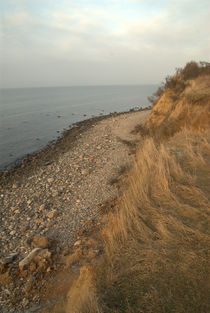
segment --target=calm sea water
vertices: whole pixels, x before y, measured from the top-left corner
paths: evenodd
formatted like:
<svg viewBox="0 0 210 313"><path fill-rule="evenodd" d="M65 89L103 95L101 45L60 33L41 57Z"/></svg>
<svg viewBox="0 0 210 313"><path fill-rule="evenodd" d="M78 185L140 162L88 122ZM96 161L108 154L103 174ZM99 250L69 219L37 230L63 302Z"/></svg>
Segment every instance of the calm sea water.
<svg viewBox="0 0 210 313"><path fill-rule="evenodd" d="M74 123L91 117L116 111L125 111L137 106L144 107L149 105L147 98L156 90L157 86L153 85L148 85L144 86L127 86L67 87L45 88L9 89L0 90L0 171L8 168L26 155L39 150L46 146L49 142L59 137L63 130L68 128Z"/></svg>

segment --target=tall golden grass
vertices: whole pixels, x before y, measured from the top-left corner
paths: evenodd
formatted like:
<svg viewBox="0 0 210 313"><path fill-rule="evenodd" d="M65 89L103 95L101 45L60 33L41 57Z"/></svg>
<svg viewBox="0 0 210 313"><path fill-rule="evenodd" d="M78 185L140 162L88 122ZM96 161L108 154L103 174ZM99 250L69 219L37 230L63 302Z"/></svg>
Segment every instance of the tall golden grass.
<svg viewBox="0 0 210 313"><path fill-rule="evenodd" d="M145 126L159 127L159 139L163 138L170 125L159 121L162 112L169 117L173 130L167 134L174 135L167 140L157 141L151 136L146 138L136 154L136 160L126 182L125 192L119 201L115 212L110 213L108 226L103 230L105 253L103 260L97 267L85 267L70 291L66 313L201 313L210 312L209 296L210 292L210 167L210 134L208 121L209 104L197 105L190 111L189 97L186 101L187 94L192 91L191 86L177 104L170 100L167 109L167 93L163 95L166 99L158 104L153 108L161 114L152 112ZM185 123L179 121L180 116L184 116ZM196 89L197 85L193 87L193 93Z"/></svg>
<svg viewBox="0 0 210 313"><path fill-rule="evenodd" d="M166 145L156 145L153 139L147 139L137 154L134 166L130 173L126 191L120 201L119 208L115 214L110 214L110 223L103 233L105 240L105 256L103 262L94 270L85 268L85 273L82 271L77 287L72 289L69 300L70 312L74 313L105 312L206 312L210 310L209 301L210 281L209 281L210 221L209 215L210 209L208 189L210 170L210 135L209 131L196 133L185 129L170 140ZM72 304L77 305L76 310Z"/></svg>

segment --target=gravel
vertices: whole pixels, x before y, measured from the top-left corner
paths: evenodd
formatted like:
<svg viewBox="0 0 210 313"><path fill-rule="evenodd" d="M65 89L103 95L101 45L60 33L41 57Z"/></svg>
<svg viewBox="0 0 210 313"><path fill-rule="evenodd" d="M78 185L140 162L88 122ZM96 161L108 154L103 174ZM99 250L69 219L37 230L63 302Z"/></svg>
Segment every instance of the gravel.
<svg viewBox="0 0 210 313"><path fill-rule="evenodd" d="M77 234L88 220L99 218L101 204L108 200L111 200L119 196L119 190L116 185L109 183L117 175L122 167L130 165L133 161L133 156L128 145L122 142L138 140L138 138L130 133L139 122L143 121L149 112L141 111L112 116L98 121L94 119L84 130L77 129L77 134L74 138L74 143L66 147L66 140L51 151L51 157L48 162L41 154L36 155L30 164L22 165L14 172L1 177L0 193L1 223L0 227L1 235L0 259L17 252L20 260L32 250L27 243L35 236L46 236L56 243L60 250L70 248L78 238ZM71 136L71 132L65 136ZM9 312L5 309L1 312ZM6 289L2 288L3 294Z"/></svg>

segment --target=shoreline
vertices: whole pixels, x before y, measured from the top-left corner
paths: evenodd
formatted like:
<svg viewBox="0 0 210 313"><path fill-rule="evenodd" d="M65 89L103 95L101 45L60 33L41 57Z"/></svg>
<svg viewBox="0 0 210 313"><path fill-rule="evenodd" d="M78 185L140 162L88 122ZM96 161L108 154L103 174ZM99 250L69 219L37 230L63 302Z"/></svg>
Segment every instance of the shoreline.
<svg viewBox="0 0 210 313"><path fill-rule="evenodd" d="M51 277L63 270L69 263L63 260L72 257L76 242L84 239L88 233L103 226L103 218L106 210L111 209L121 192L116 182L132 165L134 158L133 149L139 141L139 136L131 133L136 125L143 122L149 114L149 110L143 111L121 112L81 122L65 133L59 142L48 148L47 153L42 151L6 176L2 181L0 187L0 200L2 223L0 227L1 235L0 274L3 284L7 285L8 279L14 284L10 297L2 288L0 295L2 302L3 312L8 313L7 309L11 302L14 308L11 312L21 311L43 301L43 306L45 301L44 296L40 288L45 284L51 284ZM32 260L29 266L24 271L21 266L23 260L27 259L37 247L41 253L47 252L47 258L37 263ZM94 255L101 255L101 247L95 248L88 245L84 251L84 258L88 257L90 262L94 262ZM35 243L36 238L42 238L44 243L39 242ZM76 274L79 269L77 265L74 269ZM33 285L28 284L32 276ZM36 299L32 296L36 293Z"/></svg>
<svg viewBox="0 0 210 313"><path fill-rule="evenodd" d="M111 117L116 117L125 114L130 114L136 112L151 110L150 106L143 108L134 108L127 111L117 112L112 112L108 114L92 117L88 119L77 122L72 124L68 129L64 130L58 138L49 142L45 147L30 154L28 154L17 160L1 170L0 173L0 186L6 183L10 182L14 182L18 179L21 179L25 174L29 175L33 175L33 171L38 167L43 166L47 166L54 162L60 155L66 152L70 149L75 145L77 140L82 133L86 131L97 123L103 120L107 119Z"/></svg>

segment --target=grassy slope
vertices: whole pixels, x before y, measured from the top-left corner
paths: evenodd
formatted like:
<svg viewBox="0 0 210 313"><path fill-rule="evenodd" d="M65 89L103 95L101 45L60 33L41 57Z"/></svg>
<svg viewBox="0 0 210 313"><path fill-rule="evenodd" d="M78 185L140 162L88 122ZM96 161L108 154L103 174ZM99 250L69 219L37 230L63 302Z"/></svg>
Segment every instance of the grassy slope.
<svg viewBox="0 0 210 313"><path fill-rule="evenodd" d="M127 188L119 202L117 213L110 214L109 225L103 232L106 253L102 263L95 268L83 268L79 279L71 290L67 312L76 313L136 313L140 312L161 313L173 312L180 313L205 313L210 312L209 294L210 290L210 251L210 198L210 171L209 88L210 76L203 76L190 81L184 91L180 93L178 98L174 97L173 90L166 90L154 107L143 129L151 137L146 137L136 156L136 161L130 173L127 183ZM158 143L154 138L159 138Z"/></svg>

